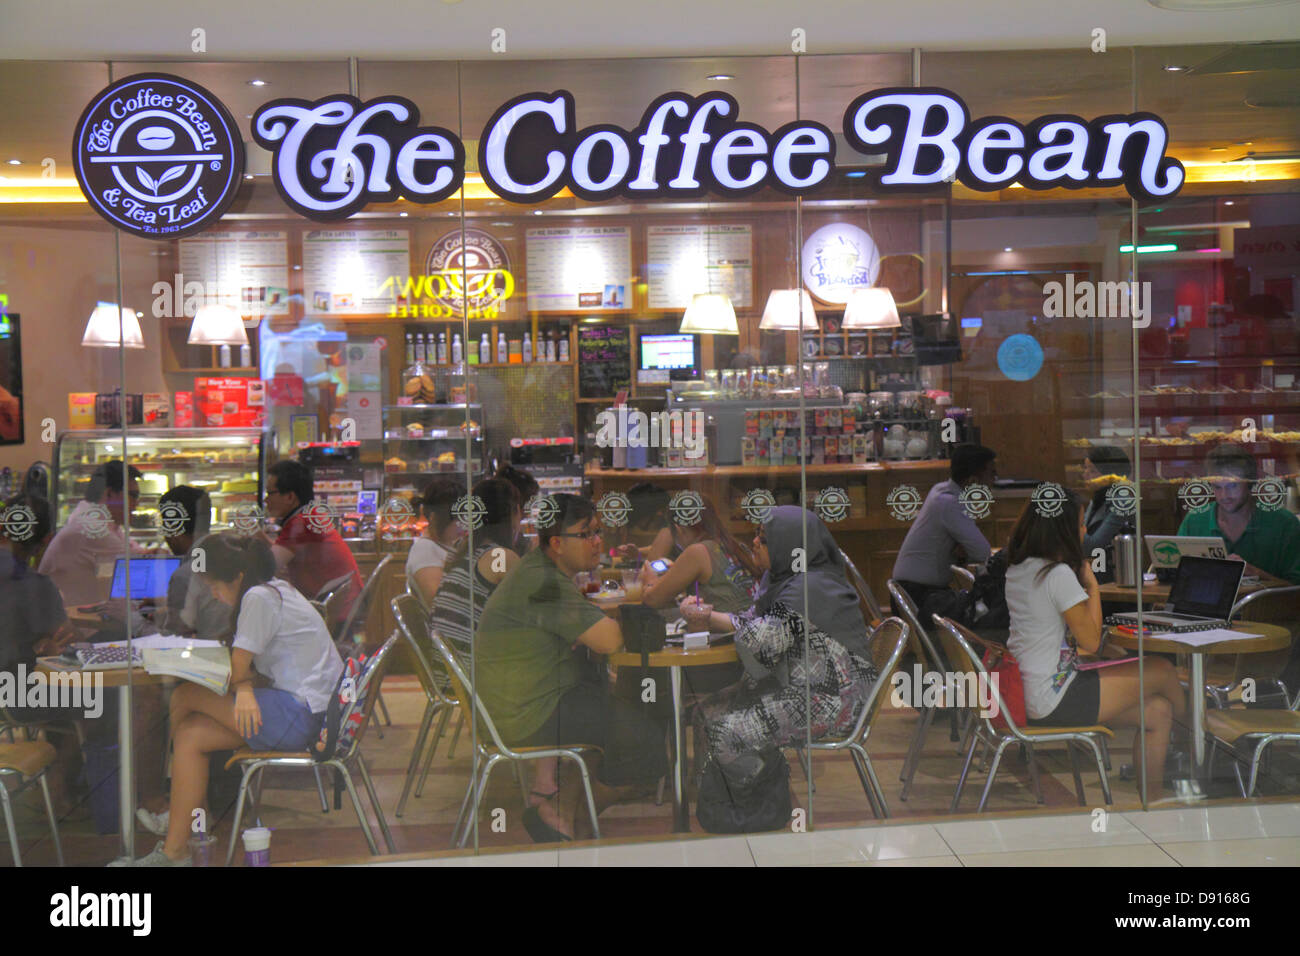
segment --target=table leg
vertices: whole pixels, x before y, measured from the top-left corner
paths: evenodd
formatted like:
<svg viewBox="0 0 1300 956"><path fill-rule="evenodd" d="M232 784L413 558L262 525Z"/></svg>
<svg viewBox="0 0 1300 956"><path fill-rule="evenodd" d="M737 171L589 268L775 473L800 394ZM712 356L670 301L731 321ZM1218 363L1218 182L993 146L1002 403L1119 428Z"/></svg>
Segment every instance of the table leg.
<svg viewBox="0 0 1300 956"><path fill-rule="evenodd" d="M1204 727L1205 723L1204 654L1194 653L1190 655L1189 699L1189 714L1192 738L1192 752L1193 760L1192 775L1194 780L1202 780L1204 776L1206 760Z"/></svg>
<svg viewBox="0 0 1300 956"><path fill-rule="evenodd" d="M672 700L674 761L672 770L673 776L673 796L674 832L690 832L689 809L686 796L686 765L682 705L682 676L680 667L669 667Z"/></svg>
<svg viewBox="0 0 1300 956"><path fill-rule="evenodd" d="M120 830L124 855L129 858L135 858L135 800L132 721L133 714L131 697L126 686L120 686L118 690L119 756L119 804Z"/></svg>

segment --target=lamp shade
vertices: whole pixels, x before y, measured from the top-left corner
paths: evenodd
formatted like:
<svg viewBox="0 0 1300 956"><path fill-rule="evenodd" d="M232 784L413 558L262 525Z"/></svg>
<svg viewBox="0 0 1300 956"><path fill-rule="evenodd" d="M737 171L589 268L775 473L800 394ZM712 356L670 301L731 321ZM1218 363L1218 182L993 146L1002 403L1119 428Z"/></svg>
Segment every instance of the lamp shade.
<svg viewBox="0 0 1300 956"><path fill-rule="evenodd" d="M864 289L855 289L849 295L843 318L843 327L847 329L878 329L899 327L901 323L894 298L887 289L875 287Z"/></svg>
<svg viewBox="0 0 1300 956"><path fill-rule="evenodd" d="M799 331L801 327L800 314L802 310L802 328L806 331L817 331L819 327L811 296L805 289L778 289L770 291L759 327L763 330L772 331Z"/></svg>
<svg viewBox="0 0 1300 956"><path fill-rule="evenodd" d="M193 320L187 342L192 345L218 346L222 345L241 346L248 344L248 338L240 312L230 305L211 304L200 307Z"/></svg>
<svg viewBox="0 0 1300 956"><path fill-rule="evenodd" d="M691 303L685 311L679 331L683 333L705 333L739 335L739 330L734 308L728 296L724 294L706 293L694 295Z"/></svg>
<svg viewBox="0 0 1300 956"><path fill-rule="evenodd" d="M137 317L133 311L113 303L99 302L89 318L83 336L82 345L87 347L110 348L122 347L137 349L144 349L142 330Z"/></svg>

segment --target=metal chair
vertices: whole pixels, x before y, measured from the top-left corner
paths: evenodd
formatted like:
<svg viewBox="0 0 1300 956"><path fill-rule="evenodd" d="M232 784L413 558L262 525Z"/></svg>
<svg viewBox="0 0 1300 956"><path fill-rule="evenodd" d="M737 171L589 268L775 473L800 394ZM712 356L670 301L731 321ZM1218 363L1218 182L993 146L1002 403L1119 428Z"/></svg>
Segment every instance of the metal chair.
<svg viewBox="0 0 1300 956"><path fill-rule="evenodd" d="M925 672L937 672L942 675L952 670L929 634L920 624L918 610L910 595L896 580L891 579L886 583L894 605L909 629L909 644ZM906 802L929 728L933 721L936 708L924 704L920 710L919 719L900 774L900 780L903 784L899 799ZM959 740L962 735L955 712L950 731L951 740Z"/></svg>
<svg viewBox="0 0 1300 956"><path fill-rule="evenodd" d="M1006 724L1006 731L994 726L991 715L982 715L978 699L966 701L966 708L973 718L968 732L969 744L951 807L953 813L957 810L977 745L981 742L994 746L993 755L977 812L983 812L1004 751L1010 744L1018 742L1026 747L1032 782L1038 797L1042 803L1034 746L1048 743L1065 743L1069 754L1079 805L1086 806L1086 800L1074 746L1086 744L1095 758L1105 803L1109 805L1112 801L1101 741L1113 737L1113 732L1104 725L1069 727L1019 727L1007 709L996 683L991 680L980 658L970 644L979 639L954 622L933 614L941 642L953 660L962 660L979 681L986 682L995 712Z"/></svg>
<svg viewBox="0 0 1300 956"><path fill-rule="evenodd" d="M852 560L842 548L838 550L845 565L849 581L853 586L870 615L869 622L874 625L885 620L885 614L866 580L861 574Z"/></svg>
<svg viewBox="0 0 1300 956"><path fill-rule="evenodd" d="M0 744L0 804L2 808L15 867L22 866L18 837L12 809L10 794L23 792L34 783L39 783L54 844L58 867L65 866L59 832L45 773L56 760L56 749L47 741L23 741L15 743ZM9 781L17 781L11 791Z"/></svg>
<svg viewBox="0 0 1300 956"><path fill-rule="evenodd" d="M594 838L600 839L599 826L589 771L582 757L583 753L600 753L600 748L593 745L581 744L552 747L543 746L509 747L502 740L481 698L474 691L474 687L456 652L435 628L429 630L430 640L446 666L456 697L463 702L472 702L482 728L475 740L476 764L482 764L476 778L472 773L452 835L453 846L464 847L493 768L502 761L510 761L518 768L523 762L554 757L570 760L577 764L581 775Z"/></svg>
<svg viewBox="0 0 1300 956"><path fill-rule="evenodd" d="M312 770L317 771L323 767L332 768L346 787L371 853L379 852L350 774L348 764L355 762L380 826L389 853L396 851L389 828L360 749L361 742L374 707L380 682L388 661L389 654L397 639L396 632L364 664L356 682L354 700L363 701L360 728L346 751L328 760L317 762L309 749L296 752L259 751L243 748L235 752L225 765L227 769L239 765L242 775L226 862L228 867L232 860L250 784L256 782L253 811L257 812L261 789L261 773L265 768ZM354 704L339 715L341 724L350 717Z"/></svg>
<svg viewBox="0 0 1300 956"><path fill-rule="evenodd" d="M870 656L878 671L878 678L873 684L852 730L841 738L825 738L811 743L811 749L815 751L847 751L851 757L874 815L878 818L889 818L887 802L865 747L868 737L890 688L901 657L908 642L908 625L897 617L889 617L875 627L869 638Z"/></svg>
<svg viewBox="0 0 1300 956"><path fill-rule="evenodd" d="M335 644L341 644L341 651L350 644L355 648L355 631L358 621L363 620L368 613L369 605L375 588L384 568L393 560L393 554L386 554L380 560L364 583L362 589L338 631ZM378 694L377 704L383 722L390 726L392 722L382 694ZM383 739L383 727L377 724L376 729L379 739Z"/></svg>
<svg viewBox="0 0 1300 956"><path fill-rule="evenodd" d="M417 772L421 769L420 759L428 742L428 754L419 777L420 783L415 794L417 798L421 795L424 781L451 714L461 705L451 691L451 681L439 656L437 668L426 653L430 626L428 614L416 593L409 591L393 598L390 604L400 632L406 641L417 662L417 676L426 695L427 702L409 764L401 796L397 805L396 816L401 818ZM427 740L435 717L439 719L430 744Z"/></svg>
<svg viewBox="0 0 1300 956"><path fill-rule="evenodd" d="M974 572L964 566L953 564L950 568L955 583L959 584L963 588L971 588L974 584L976 576Z"/></svg>
<svg viewBox="0 0 1300 956"><path fill-rule="evenodd" d="M1300 742L1300 692L1288 709L1258 709L1208 710L1206 714L1206 729L1212 736L1211 765L1218 746L1222 743L1234 759L1233 768L1242 796L1249 799L1254 793L1262 759L1270 745L1279 741ZM1255 745L1249 760L1249 784L1242 780L1241 764L1247 760L1240 751L1242 743Z"/></svg>
<svg viewBox="0 0 1300 956"><path fill-rule="evenodd" d="M1247 620L1272 622L1283 622L1295 635L1300 617L1300 584L1259 590L1240 598L1233 607L1228 617L1229 623ZM1226 684L1216 684L1206 680L1205 693L1216 708L1226 709L1242 696L1237 691L1248 674L1242 674L1242 665L1249 667L1260 666L1258 658L1267 658L1271 655L1240 655L1234 673ZM1276 709L1290 709L1289 691L1281 677L1268 678L1254 678L1256 685L1266 685L1269 689L1263 692L1256 690L1256 703L1276 702Z"/></svg>

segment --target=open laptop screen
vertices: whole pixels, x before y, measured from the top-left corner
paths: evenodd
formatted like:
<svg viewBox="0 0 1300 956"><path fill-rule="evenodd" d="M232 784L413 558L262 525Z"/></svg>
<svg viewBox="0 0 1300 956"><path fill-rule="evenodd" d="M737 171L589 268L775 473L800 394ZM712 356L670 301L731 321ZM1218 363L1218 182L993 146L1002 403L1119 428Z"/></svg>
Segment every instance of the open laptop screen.
<svg viewBox="0 0 1300 956"><path fill-rule="evenodd" d="M130 572L131 600L166 598L169 580L181 564L183 557L167 556L132 558ZM118 599L126 597L126 558L118 558L115 563L109 598Z"/></svg>
<svg viewBox="0 0 1300 956"><path fill-rule="evenodd" d="M1243 561L1198 557L1186 554L1179 564L1169 598L1175 613L1226 619L1235 601L1245 566Z"/></svg>

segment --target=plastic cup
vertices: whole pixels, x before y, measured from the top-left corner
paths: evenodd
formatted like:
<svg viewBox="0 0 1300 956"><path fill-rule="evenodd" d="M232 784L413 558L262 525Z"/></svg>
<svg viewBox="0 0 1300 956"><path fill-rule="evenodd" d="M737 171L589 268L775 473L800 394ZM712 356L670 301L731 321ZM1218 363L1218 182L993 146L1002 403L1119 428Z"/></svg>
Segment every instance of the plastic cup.
<svg viewBox="0 0 1300 956"><path fill-rule="evenodd" d="M192 867L206 867L211 866L214 849L217 842L215 836L208 833L201 833L191 836L188 842L190 850Z"/></svg>
<svg viewBox="0 0 1300 956"><path fill-rule="evenodd" d="M643 591L643 583L638 572L634 571L624 571L622 577L622 581L626 599L629 602L637 602L642 599Z"/></svg>
<svg viewBox="0 0 1300 956"><path fill-rule="evenodd" d="M264 827L256 827L244 830L242 836L245 852L245 865L251 867L269 867L269 851L271 836L271 830Z"/></svg>

